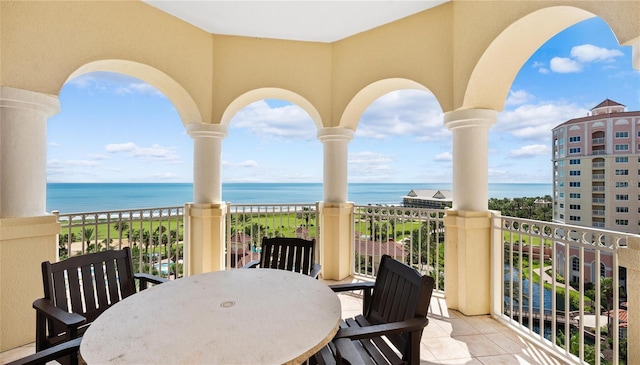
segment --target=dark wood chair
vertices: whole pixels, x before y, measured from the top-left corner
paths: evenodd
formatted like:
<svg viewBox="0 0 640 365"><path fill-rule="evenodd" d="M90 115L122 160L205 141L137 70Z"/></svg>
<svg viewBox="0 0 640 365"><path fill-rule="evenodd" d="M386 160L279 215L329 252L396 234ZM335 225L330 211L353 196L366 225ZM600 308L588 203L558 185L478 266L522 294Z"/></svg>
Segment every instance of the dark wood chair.
<svg viewBox="0 0 640 365"><path fill-rule="evenodd" d="M284 237L268 238L264 237L262 241L262 248L259 260L255 260L248 263L242 268L253 268L257 267L266 268L272 268L297 272L316 278L318 278L321 268L320 264L314 263L315 245L315 239L309 240L298 238L282 238Z"/></svg>
<svg viewBox="0 0 640 365"><path fill-rule="evenodd" d="M322 364L420 364L420 343L423 330L428 323L427 313L435 283L433 278L420 274L414 269L386 255L383 254L375 282L356 283L332 285L332 289L337 292L360 290L364 291L363 314L342 321L340 328L330 344L315 355L314 362Z"/></svg>
<svg viewBox="0 0 640 365"><path fill-rule="evenodd" d="M82 335L91 323L102 313L111 306L136 292L147 288L148 284L159 284L168 280L144 273L134 273L130 247L119 250L111 250L72 257L56 263L42 262L44 297L33 302L33 307L36 311L36 351L40 352L66 341L74 339ZM61 361L68 362L68 357Z"/></svg>
<svg viewBox="0 0 640 365"><path fill-rule="evenodd" d="M33 354L7 363L4 365L43 365L62 357L66 356L70 356L70 365L78 365L78 354L82 337L79 337L72 340L64 342Z"/></svg>

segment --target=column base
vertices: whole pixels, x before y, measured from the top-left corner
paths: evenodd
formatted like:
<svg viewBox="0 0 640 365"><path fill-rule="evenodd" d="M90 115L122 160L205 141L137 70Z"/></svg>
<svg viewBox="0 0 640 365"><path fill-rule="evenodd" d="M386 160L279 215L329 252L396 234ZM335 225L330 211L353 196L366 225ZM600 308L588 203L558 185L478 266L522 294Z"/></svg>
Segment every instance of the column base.
<svg viewBox="0 0 640 365"><path fill-rule="evenodd" d="M491 212L473 212L448 210L444 218L446 234L445 263L445 294L448 307L458 310L467 316L489 314L491 307L491 283L490 279L491 259L490 224Z"/></svg>
<svg viewBox="0 0 640 365"><path fill-rule="evenodd" d="M354 215L353 211L354 203L320 203L321 225L320 261L322 268L322 278L328 280L341 280L346 278L353 274L354 256L352 244L354 239L353 224Z"/></svg>
<svg viewBox="0 0 640 365"><path fill-rule="evenodd" d="M188 248L185 252L186 258L186 275L192 275L214 271L224 270L225 232L227 208L226 204L185 204L185 217L187 221L187 226L185 230L188 237Z"/></svg>
<svg viewBox="0 0 640 365"><path fill-rule="evenodd" d="M0 333L0 352L33 342L35 338L35 311L32 307L33 301L43 297L41 263L45 261L55 262L57 258L57 236L60 232L60 226L55 215L18 218L6 218L0 219L0 316L1 320Z"/></svg>

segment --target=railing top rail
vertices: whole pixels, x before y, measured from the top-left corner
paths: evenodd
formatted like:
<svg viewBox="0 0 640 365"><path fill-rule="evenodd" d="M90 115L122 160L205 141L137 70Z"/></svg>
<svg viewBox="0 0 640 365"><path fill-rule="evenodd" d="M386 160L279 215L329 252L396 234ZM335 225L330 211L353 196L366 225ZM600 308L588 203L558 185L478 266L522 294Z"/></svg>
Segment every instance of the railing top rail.
<svg viewBox="0 0 640 365"><path fill-rule="evenodd" d="M185 206L170 206L166 207L159 207L139 208L125 209L113 210L97 211L75 212L69 212L71 213L64 212L60 212L56 210L50 212L55 215L62 216L71 216L94 215L107 215L112 214L125 213L145 211L153 211L168 210L183 209Z"/></svg>

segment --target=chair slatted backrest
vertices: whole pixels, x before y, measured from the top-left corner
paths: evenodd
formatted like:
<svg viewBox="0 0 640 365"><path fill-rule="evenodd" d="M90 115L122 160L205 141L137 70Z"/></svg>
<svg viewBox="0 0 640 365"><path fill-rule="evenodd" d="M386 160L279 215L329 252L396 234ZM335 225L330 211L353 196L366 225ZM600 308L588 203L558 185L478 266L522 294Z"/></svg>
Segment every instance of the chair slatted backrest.
<svg viewBox="0 0 640 365"><path fill-rule="evenodd" d="M433 278L425 275L421 275L414 269L384 254L381 261L374 286L371 304L364 315L370 323L375 324L395 322L416 318L422 318L426 317L433 290L435 283ZM399 349L405 349L409 351L410 346L408 337L404 335L390 335L389 340Z"/></svg>
<svg viewBox="0 0 640 365"><path fill-rule="evenodd" d="M272 268L297 272L309 275L314 261L314 253L315 239L309 240L298 238L281 238L283 237L269 238L264 237L262 241L262 248L260 260L260 267L265 268Z"/></svg>
<svg viewBox="0 0 640 365"><path fill-rule="evenodd" d="M136 292L130 248L126 247L122 250L105 251L72 257L56 263L42 262L42 269L45 298L51 300L55 306L66 311L82 315L87 319L86 324L91 323L105 310L119 301ZM50 336L65 331L56 322L49 321Z"/></svg>

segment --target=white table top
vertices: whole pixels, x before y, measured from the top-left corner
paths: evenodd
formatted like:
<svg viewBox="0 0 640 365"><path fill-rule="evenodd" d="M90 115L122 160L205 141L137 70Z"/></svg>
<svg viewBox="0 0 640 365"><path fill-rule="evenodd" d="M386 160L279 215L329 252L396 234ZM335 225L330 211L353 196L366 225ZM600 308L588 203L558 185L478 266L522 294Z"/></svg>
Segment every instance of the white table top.
<svg viewBox="0 0 640 365"><path fill-rule="evenodd" d="M80 349L83 359L89 364L274 364L303 362L331 340L337 331L341 316L341 306L337 295L322 282L302 274L272 269L238 269L196 275L161 284L136 294L116 304L100 315L84 334Z"/></svg>

